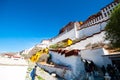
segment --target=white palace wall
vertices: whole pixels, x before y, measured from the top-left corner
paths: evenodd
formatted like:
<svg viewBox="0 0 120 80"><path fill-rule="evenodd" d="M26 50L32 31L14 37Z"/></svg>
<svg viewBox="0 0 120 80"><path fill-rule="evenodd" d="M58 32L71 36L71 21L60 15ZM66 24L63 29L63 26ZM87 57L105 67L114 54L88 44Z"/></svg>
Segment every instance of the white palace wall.
<svg viewBox="0 0 120 80"><path fill-rule="evenodd" d="M80 75L84 75L85 71L83 61L82 63L81 58L78 54L78 56L71 56L65 57L64 53L62 56L61 54L56 52L50 51L49 55L50 53L52 57L52 61L57 64L59 65L63 65L69 68L70 68L70 72L66 74L65 73L65 77L67 80L74 79L75 75L77 78L79 76L80 78Z"/></svg>
<svg viewBox="0 0 120 80"><path fill-rule="evenodd" d="M69 38L73 40L77 38L76 37L75 34L76 36L75 32L75 28L73 28L73 29L67 32L61 34L52 39L51 45L52 44L54 44L65 39Z"/></svg>
<svg viewBox="0 0 120 80"><path fill-rule="evenodd" d="M107 64L112 64L111 60L107 57L102 56L104 55L104 53L103 48L99 48L97 49L89 49L81 50L79 53L83 59L89 60L94 62L95 64L96 65L100 67L102 67L103 64L106 68Z"/></svg>
<svg viewBox="0 0 120 80"><path fill-rule="evenodd" d="M100 42L104 42L104 33L106 32L102 31L101 33L94 35L91 37L87 38L84 40L82 40L79 42L66 48L67 49L77 49L81 50L82 49L86 49L86 44L87 46L90 42L92 44Z"/></svg>
<svg viewBox="0 0 120 80"><path fill-rule="evenodd" d="M107 23L108 23L111 12L116 5L118 5L118 3L117 2L113 2L102 9L100 11L98 14L94 14L97 16L92 16L96 18L90 18L84 23L80 27L78 31L75 22L74 24L74 28L67 32L62 33L55 37L51 39L51 45L63 40L69 38L73 40L77 39L81 39L80 41L68 47L66 47L66 49L71 50L76 49L80 50L79 55L77 56L73 56L65 57L64 53L62 56L61 54L56 52L50 51L50 53L52 56L52 61L57 64L60 65L65 66L70 68L71 69L67 70L65 75L64 78L68 80L72 79L76 79L73 77L82 75L85 73L81 73L85 71L83 63L80 58L92 61L99 67L102 67L102 65L107 66L107 64L112 64L111 60L108 57L102 56L106 54L105 53L103 48L86 49L86 45L90 44L99 43L97 42L102 42L104 43L105 32L104 30ZM55 73L59 74L57 75L62 75L63 69L51 68L52 67L47 68L49 67L45 68L49 71L59 71Z"/></svg>
<svg viewBox="0 0 120 80"><path fill-rule="evenodd" d="M87 20L85 21L86 23L85 23L79 27L83 29L77 30L76 27L76 23L74 23L74 28L67 32L67 31L63 33L62 33L57 36L53 38L52 39L51 44L54 44L65 39L69 38L73 40L78 39L76 38L81 38L90 36L101 31L102 29L103 31L105 27L108 22L110 15L112 12L114 8L114 7L118 5L118 2L113 2L107 5L107 6L103 8L98 12L100 15L94 14L97 16L95 18L89 19L88 20L88 22L86 22Z"/></svg>
<svg viewBox="0 0 120 80"><path fill-rule="evenodd" d="M103 31L107 23L107 21L103 22L102 22L98 24L92 25L94 26L90 26L86 28L84 28L82 29L77 31L77 33L79 36L79 38L81 38L85 37L90 36L101 31L102 29Z"/></svg>

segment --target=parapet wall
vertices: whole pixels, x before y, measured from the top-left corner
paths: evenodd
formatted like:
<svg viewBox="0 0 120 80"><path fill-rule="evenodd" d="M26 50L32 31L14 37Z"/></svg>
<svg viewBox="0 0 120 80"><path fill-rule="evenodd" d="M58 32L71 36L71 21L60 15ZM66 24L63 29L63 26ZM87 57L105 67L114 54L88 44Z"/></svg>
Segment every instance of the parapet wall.
<svg viewBox="0 0 120 80"><path fill-rule="evenodd" d="M50 51L50 55L52 56L52 61L56 64L60 65L65 66L71 69L71 72L68 74L72 74L68 76L72 76L70 77L74 79L80 78L80 75L84 75L85 71L83 61L82 63L81 58L77 53L77 56L75 52L75 54L70 52L70 53L69 52L63 53L60 52L60 53L54 51ZM74 55L65 56L65 54L68 54L66 53L72 54ZM67 80L71 80L69 79L67 78Z"/></svg>
<svg viewBox="0 0 120 80"><path fill-rule="evenodd" d="M75 29L74 28L72 29L68 32L63 33L59 35L52 39L51 45L52 44L54 44L65 39L69 38L73 40L76 39L75 34Z"/></svg>
<svg viewBox="0 0 120 80"><path fill-rule="evenodd" d="M93 34L95 35L89 36L80 40L80 42L76 42L78 43L72 45L68 47L65 48L69 50L70 49L77 49L81 50L82 49L86 49L86 47L88 44L92 44L100 42L104 42L104 35L105 37L104 33L106 32L102 31L98 33Z"/></svg>
<svg viewBox="0 0 120 80"><path fill-rule="evenodd" d="M108 21L103 21L105 22L101 22L97 24L90 26L86 28L81 29L77 31L78 37L79 38L87 37L93 35L93 34L101 32L103 30L104 30L105 27Z"/></svg>

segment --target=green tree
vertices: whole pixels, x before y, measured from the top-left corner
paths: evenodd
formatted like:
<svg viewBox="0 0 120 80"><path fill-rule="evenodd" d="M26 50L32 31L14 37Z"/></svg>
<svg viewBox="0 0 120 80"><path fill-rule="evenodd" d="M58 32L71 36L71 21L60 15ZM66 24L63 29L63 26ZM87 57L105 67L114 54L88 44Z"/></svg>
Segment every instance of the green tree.
<svg viewBox="0 0 120 80"><path fill-rule="evenodd" d="M104 34L106 35L105 39L110 41L111 46L114 48L120 48L120 4L117 6L116 6L112 13L109 21L105 28L106 33Z"/></svg>

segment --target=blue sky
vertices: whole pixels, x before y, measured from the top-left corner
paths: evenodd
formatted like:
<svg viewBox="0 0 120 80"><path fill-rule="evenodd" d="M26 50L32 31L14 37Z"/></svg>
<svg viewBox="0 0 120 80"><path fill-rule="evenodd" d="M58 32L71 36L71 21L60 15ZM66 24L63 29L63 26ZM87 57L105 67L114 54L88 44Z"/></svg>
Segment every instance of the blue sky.
<svg viewBox="0 0 120 80"><path fill-rule="evenodd" d="M73 21L82 21L86 20L89 16L98 12L102 8L106 5L113 1L114 0L0 0L0 52L8 51L13 52L20 51L31 47L38 43L43 39L48 39L53 37L57 35L60 29L65 26L68 22Z"/></svg>

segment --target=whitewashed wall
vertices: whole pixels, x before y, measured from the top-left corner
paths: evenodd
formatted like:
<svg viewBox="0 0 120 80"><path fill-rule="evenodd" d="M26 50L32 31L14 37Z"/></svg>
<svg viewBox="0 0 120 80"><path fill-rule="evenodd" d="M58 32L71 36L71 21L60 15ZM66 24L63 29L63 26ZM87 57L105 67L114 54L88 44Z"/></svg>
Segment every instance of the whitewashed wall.
<svg viewBox="0 0 120 80"><path fill-rule="evenodd" d="M83 59L85 59L93 61L97 66L102 67L102 65L107 66L107 64L112 64L111 60L107 57L103 56L104 54L103 48L100 48L96 49L91 49L81 50L79 53Z"/></svg>
<svg viewBox="0 0 120 80"><path fill-rule="evenodd" d="M74 78L73 79L77 78L81 78L81 80L82 80L82 76L83 76L85 71L83 62L81 61L81 57L79 56L73 56L65 57L65 55L61 55L59 52L59 54L55 52L50 51L50 53L52 57L52 61L57 64L67 66L71 69L71 73L66 74L66 76L65 76L67 80L70 80L70 78ZM80 77L80 75L81 75L81 76Z"/></svg>
<svg viewBox="0 0 120 80"><path fill-rule="evenodd" d="M108 22L108 21L104 22L103 22L99 25L101 26L101 30L104 30Z"/></svg>
<svg viewBox="0 0 120 80"><path fill-rule="evenodd" d="M81 38L86 36L90 36L94 34L95 33L100 32L102 29L103 31L108 21L107 20L109 19L111 12L112 10L113 12L114 7L118 5L118 3L117 2L113 2L113 3L107 6L100 10L100 13L102 13L102 15L96 18L98 20L96 22L92 23L92 27L90 23L89 27L82 29L77 31L75 28L68 32L62 34L52 39L52 44L53 44L62 40L66 39L67 38L71 38L73 40L77 38ZM81 27L85 26L84 27L88 25L86 24L85 24L81 26ZM95 20L94 18L93 22ZM104 21L106 22L103 22ZM75 27L75 24L74 25Z"/></svg>
<svg viewBox="0 0 120 80"><path fill-rule="evenodd" d="M43 69L47 71L48 73L52 74L53 73L62 78L67 79L65 80L70 80L72 75L71 72L71 70L67 70L63 68L54 67L54 66L43 65L38 63L38 66ZM58 80L56 79L49 79L52 80Z"/></svg>
<svg viewBox="0 0 120 80"><path fill-rule="evenodd" d="M94 34L95 33L100 32L100 30L99 25L95 25L93 26L79 30L80 31L77 31L80 39L81 38L86 36L90 36Z"/></svg>
<svg viewBox="0 0 120 80"><path fill-rule="evenodd" d="M71 31L64 33L63 33L52 39L51 45L52 44L54 44L65 39L69 38L73 40L75 40L77 38L81 38L85 37L90 36L101 31L102 29L103 31L107 23L107 21L103 22L101 24L101 22L98 24L96 24L92 26L78 30L77 31L75 26Z"/></svg>
<svg viewBox="0 0 120 80"><path fill-rule="evenodd" d="M90 43L93 44L93 43L104 42L104 35L105 37L104 33L106 33L104 31L99 34L97 34L93 36L79 42L68 47L65 49L81 49L79 50L84 49L87 47L84 47Z"/></svg>
<svg viewBox="0 0 120 80"><path fill-rule="evenodd" d="M75 37L76 33L75 35L75 29L74 28L68 32L61 34L58 36L52 39L51 45L52 44L53 44L63 40L69 38L73 40L76 39L76 35Z"/></svg>
<svg viewBox="0 0 120 80"><path fill-rule="evenodd" d="M90 36L101 31L102 29L103 31L105 27L107 23L108 22L104 22L97 24L83 29L77 31L77 33L79 37L80 38Z"/></svg>

